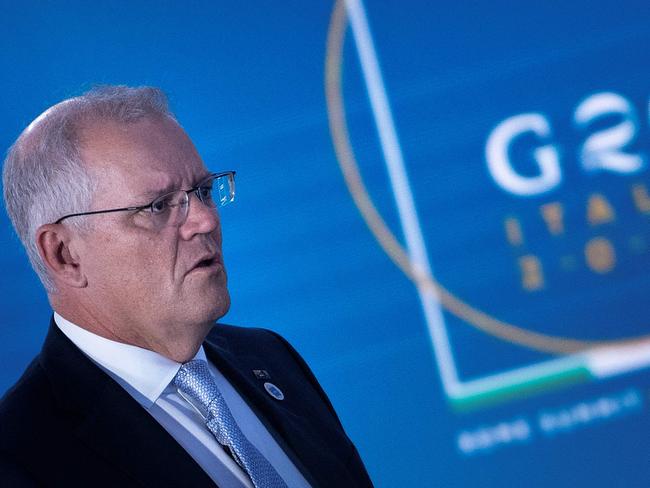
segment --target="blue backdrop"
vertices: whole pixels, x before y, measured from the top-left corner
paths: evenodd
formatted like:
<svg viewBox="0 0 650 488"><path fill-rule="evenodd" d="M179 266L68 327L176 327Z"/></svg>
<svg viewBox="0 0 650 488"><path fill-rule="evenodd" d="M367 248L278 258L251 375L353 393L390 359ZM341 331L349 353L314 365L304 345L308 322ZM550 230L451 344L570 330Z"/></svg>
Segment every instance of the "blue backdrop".
<svg viewBox="0 0 650 488"><path fill-rule="evenodd" d="M377 486L646 486L650 480L649 392L648 297L650 290L650 50L650 3L641 1L505 2L366 2L365 7L349 1L351 27L330 2L2 2L0 145L7 149L25 126L48 106L98 84L156 85L168 92L171 106L212 170L237 170L237 203L222 212L225 256L233 305L224 322L275 329L288 338L305 357L328 392ZM39 349L51 311L6 215L1 213L2 306L0 392L12 384ZM382 218L396 243L369 229ZM370 198L379 213L362 213L362 199ZM353 185L355 168L363 185Z"/></svg>

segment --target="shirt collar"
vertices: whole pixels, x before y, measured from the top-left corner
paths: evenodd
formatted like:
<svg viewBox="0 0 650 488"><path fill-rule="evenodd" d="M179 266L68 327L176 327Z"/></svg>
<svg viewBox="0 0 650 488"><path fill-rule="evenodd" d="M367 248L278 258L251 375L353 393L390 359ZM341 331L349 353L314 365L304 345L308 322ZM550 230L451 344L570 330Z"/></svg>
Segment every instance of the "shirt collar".
<svg viewBox="0 0 650 488"><path fill-rule="evenodd" d="M99 365L134 389L144 398L147 409L153 404L173 379L180 368L181 364L153 351L139 347L110 340L95 334L71 322L54 311L54 318L55 322L62 332L83 352ZM207 360L203 346L201 346L193 359Z"/></svg>

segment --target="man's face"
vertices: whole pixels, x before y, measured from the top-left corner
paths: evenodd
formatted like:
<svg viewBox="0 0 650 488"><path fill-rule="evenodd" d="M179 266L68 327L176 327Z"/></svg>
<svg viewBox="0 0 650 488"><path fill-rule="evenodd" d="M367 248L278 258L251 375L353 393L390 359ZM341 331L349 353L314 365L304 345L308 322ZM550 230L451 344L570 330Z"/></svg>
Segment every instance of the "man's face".
<svg viewBox="0 0 650 488"><path fill-rule="evenodd" d="M220 222L216 210L207 207L191 194L187 219L181 226L157 228L151 226L151 215L146 212L121 212L80 217L90 219L89 230L80 232L78 243L79 262L89 284L82 292L85 312L101 323L120 341L159 351L168 350L170 345L196 336L202 340L212 322L227 313L230 302L222 256ZM142 205L169 191L192 188L209 174L187 134L173 120L158 118L146 118L135 123L123 124L101 121L89 125L82 133L82 156L98 185L91 210L97 210Z"/></svg>

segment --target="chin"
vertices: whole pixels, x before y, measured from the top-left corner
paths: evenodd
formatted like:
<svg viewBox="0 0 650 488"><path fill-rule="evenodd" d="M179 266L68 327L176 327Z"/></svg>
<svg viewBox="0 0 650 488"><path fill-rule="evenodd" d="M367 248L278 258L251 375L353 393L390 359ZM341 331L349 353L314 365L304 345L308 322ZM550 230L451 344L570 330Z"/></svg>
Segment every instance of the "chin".
<svg viewBox="0 0 650 488"><path fill-rule="evenodd" d="M206 322L215 322L226 314L230 307L230 297L226 288L217 293L207 296L203 299L201 304L196 303L196 311L200 312Z"/></svg>
<svg viewBox="0 0 650 488"><path fill-rule="evenodd" d="M230 305L230 298L227 291L225 297L221 297L221 299L215 304L214 309L214 315L211 320L216 321L223 317L229 311Z"/></svg>
<svg viewBox="0 0 650 488"><path fill-rule="evenodd" d="M181 308L178 312L182 314L187 322L196 323L202 323L213 322L224 316L228 311L230 307L230 297L225 279L212 279L208 281L193 282L190 287L186 287L182 294L183 298L180 301Z"/></svg>

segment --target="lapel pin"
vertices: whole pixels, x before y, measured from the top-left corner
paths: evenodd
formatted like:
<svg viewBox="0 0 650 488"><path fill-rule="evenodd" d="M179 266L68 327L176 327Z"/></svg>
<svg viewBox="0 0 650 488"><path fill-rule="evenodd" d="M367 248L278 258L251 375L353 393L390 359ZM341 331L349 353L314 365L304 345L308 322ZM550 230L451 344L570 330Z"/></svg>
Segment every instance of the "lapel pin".
<svg viewBox="0 0 650 488"><path fill-rule="evenodd" d="M261 369L255 369L254 368L253 373L257 379L270 379L271 377L269 373L265 370Z"/></svg>
<svg viewBox="0 0 650 488"><path fill-rule="evenodd" d="M275 385L269 382L265 382L264 384L264 388L265 388L268 394L277 400L282 400L284 399L284 395L282 391Z"/></svg>

